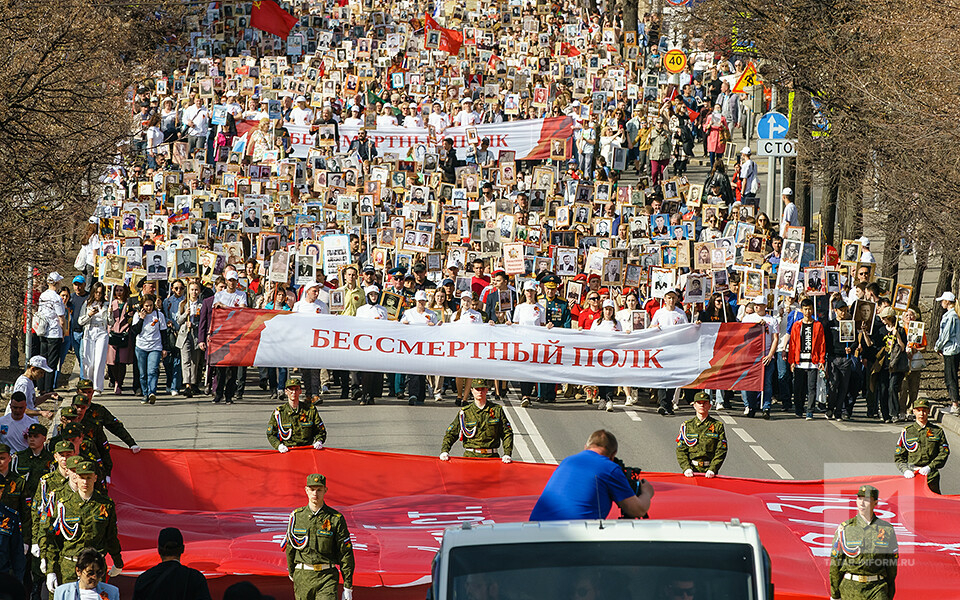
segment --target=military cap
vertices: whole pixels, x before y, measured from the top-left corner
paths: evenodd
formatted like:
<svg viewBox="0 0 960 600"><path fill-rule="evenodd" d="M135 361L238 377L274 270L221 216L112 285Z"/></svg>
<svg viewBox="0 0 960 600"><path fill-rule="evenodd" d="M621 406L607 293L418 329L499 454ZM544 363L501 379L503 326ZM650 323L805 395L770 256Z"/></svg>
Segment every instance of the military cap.
<svg viewBox="0 0 960 600"><path fill-rule="evenodd" d="M301 379L297 377L290 377L286 383L285 388L301 388Z"/></svg>
<svg viewBox="0 0 960 600"><path fill-rule="evenodd" d="M697 393L696 393L693 399L693 402L711 402L711 399L708 393L702 391Z"/></svg>
<svg viewBox="0 0 960 600"><path fill-rule="evenodd" d="M72 406L89 406L90 402L89 398L83 394L75 394L72 399Z"/></svg>
<svg viewBox="0 0 960 600"><path fill-rule="evenodd" d="M65 461L65 466L67 469L74 470L82 463L87 462L82 456L76 455L68 457Z"/></svg>
<svg viewBox="0 0 960 600"><path fill-rule="evenodd" d="M92 380L82 378L78 380L76 387L77 390L89 390L94 388Z"/></svg>
<svg viewBox="0 0 960 600"><path fill-rule="evenodd" d="M83 434L83 427L78 423L67 423L61 430L63 438L67 439L77 437L81 437Z"/></svg>
<svg viewBox="0 0 960 600"><path fill-rule="evenodd" d="M913 405L913 409L924 409L929 410L930 406L927 399L922 398L915 401Z"/></svg>
<svg viewBox="0 0 960 600"><path fill-rule="evenodd" d="M317 473L307 475L306 482L306 487L319 486L325 486L326 480L325 476Z"/></svg>
<svg viewBox="0 0 960 600"><path fill-rule="evenodd" d="M389 269L388 274L392 276L400 276L402 277L406 272L406 268L404 267L396 267L390 270Z"/></svg>
<svg viewBox="0 0 960 600"><path fill-rule="evenodd" d="M878 500L879 496L879 491L876 487L869 485L864 485L859 488L857 495L859 497L868 497L874 500Z"/></svg>
<svg viewBox="0 0 960 600"><path fill-rule="evenodd" d="M481 389L490 388L489 384L488 379L476 378L472 380L472 387L475 389Z"/></svg>
<svg viewBox="0 0 960 600"><path fill-rule="evenodd" d="M552 274L543 278L542 282L541 282L544 287L549 287L556 288L560 281L558 275Z"/></svg>
<svg viewBox="0 0 960 600"><path fill-rule="evenodd" d="M78 464L73 470L77 475L97 474L93 463L89 461L84 460L80 459L82 460Z"/></svg>
<svg viewBox="0 0 960 600"><path fill-rule="evenodd" d="M72 443L66 440L60 440L54 445L53 450L54 453L59 453L74 452L74 447Z"/></svg>
<svg viewBox="0 0 960 600"><path fill-rule="evenodd" d="M79 412L75 406L69 406L61 409L61 418L73 419L79 417Z"/></svg>
<svg viewBox="0 0 960 600"><path fill-rule="evenodd" d="M0 443L0 454L4 453L8 453L8 455L11 451L10 448L7 444L3 443Z"/></svg>
<svg viewBox="0 0 960 600"><path fill-rule="evenodd" d="M29 426L27 431L27 435L42 435L46 436L48 432L47 428L43 425L39 423L34 423Z"/></svg>

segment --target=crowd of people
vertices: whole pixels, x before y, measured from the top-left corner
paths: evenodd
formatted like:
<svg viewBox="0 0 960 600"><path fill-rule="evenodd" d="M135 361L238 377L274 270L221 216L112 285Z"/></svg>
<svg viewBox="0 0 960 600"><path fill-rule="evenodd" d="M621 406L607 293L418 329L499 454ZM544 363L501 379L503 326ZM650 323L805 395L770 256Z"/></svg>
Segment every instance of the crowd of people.
<svg viewBox="0 0 960 600"><path fill-rule="evenodd" d="M190 58L173 71L155 73L130 89L131 139L103 179L96 210L88 219L69 288L56 270L46 276L46 289L29 297L33 355L16 386L0 438L0 476L4 454L16 456L12 472L26 475L33 507L23 513L23 543L34 546L32 571L51 588L81 575L86 545L112 555L114 568L122 568L119 549L102 541L117 534L107 490L111 467L104 426L137 451L135 441L93 396L132 393L151 406L162 396L208 396L214 404L234 404L252 384L279 400L267 437L280 453L299 445L322 449L326 431L315 409L334 390L364 406L393 395L413 405L449 397L466 412L515 388L523 404L583 401L609 412L620 395L628 406L652 401L664 417L694 403L701 425L712 409L742 409L745 416L768 418L776 406L801 418L851 419L862 395L868 421L912 421L927 343L916 290L879 274L867 237L844 241L838 250L808 241L789 187L782 190L778 216L760 211L758 169L749 146L730 152L747 123L744 94L731 92L746 62L694 39L685 69L671 74L662 65L668 42L657 14L644 15L637 26L588 14L574 3L519 5L476 13L447 2L431 16L402 2L287 6L297 20L285 40L253 28L255 2L220 2L188 21ZM595 387L552 382L486 382L477 390L469 378L316 369L224 367L208 364L206 352L214 308L279 310L434 325L451 322L630 332L695 322L760 323L764 328L763 392ZM533 159L522 161L501 137L480 136L477 127L558 117L572 134L554 139ZM934 348L943 355L952 411L959 407L960 325L952 293L937 298L947 310ZM73 497L101 501L112 528L96 544L71 541ZM84 382L49 433L37 418L55 416L40 405L54 398L60 370L73 352ZM716 473L710 462L677 451L683 470ZM412 143L378 145L378 131L410 130ZM711 166L704 181L693 181L687 165L698 152ZM497 435L509 463L509 431Z"/></svg>

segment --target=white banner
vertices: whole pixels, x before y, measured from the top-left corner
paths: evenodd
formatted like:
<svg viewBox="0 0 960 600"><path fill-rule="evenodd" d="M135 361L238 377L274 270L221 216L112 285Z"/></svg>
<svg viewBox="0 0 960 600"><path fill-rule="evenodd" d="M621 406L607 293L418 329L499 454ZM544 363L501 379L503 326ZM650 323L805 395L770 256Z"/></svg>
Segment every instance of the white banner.
<svg viewBox="0 0 960 600"><path fill-rule="evenodd" d="M477 133L480 139L490 138L490 150L497 156L502 149L516 151L515 159L550 159L550 139L570 139L573 135L573 120L569 117L554 117L554 118L513 121L496 124L476 125ZM381 156L388 151L404 157L410 149L420 145L432 148L444 138L452 138L459 157L464 160L468 146L466 128L452 127L442 132L441 139L431 140L427 128L388 127L390 128L367 129L368 137L374 141ZM310 126L285 125L291 136L293 157L305 158L309 149L314 147L315 134L310 134ZM360 128L340 125L340 152L346 152Z"/></svg>
<svg viewBox="0 0 960 600"><path fill-rule="evenodd" d="M515 381L561 382L596 385L668 388L684 386L713 389L759 389L762 381L763 332L760 326L740 323L687 325L663 330L655 329L626 333L602 333L556 328L454 324L428 326L327 315L314 315L246 309L239 310L217 309L211 331L209 354L211 364L268 367L294 367L485 378Z"/></svg>

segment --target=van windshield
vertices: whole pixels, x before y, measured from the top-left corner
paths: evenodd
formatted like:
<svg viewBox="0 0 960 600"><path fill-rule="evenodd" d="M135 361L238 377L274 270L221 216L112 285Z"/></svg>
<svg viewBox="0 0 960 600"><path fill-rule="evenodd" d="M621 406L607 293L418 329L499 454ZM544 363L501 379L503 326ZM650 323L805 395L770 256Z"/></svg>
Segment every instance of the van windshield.
<svg viewBox="0 0 960 600"><path fill-rule="evenodd" d="M450 550L447 598L457 600L756 600L752 547L747 544L690 542L604 541L508 544L458 547Z"/></svg>

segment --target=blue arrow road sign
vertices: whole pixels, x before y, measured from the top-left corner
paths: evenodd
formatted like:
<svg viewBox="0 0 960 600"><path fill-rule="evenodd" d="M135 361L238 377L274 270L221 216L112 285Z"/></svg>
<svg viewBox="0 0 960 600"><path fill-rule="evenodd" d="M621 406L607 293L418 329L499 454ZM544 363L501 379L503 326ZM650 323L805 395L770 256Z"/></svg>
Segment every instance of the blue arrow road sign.
<svg viewBox="0 0 960 600"><path fill-rule="evenodd" d="M789 128L789 122L786 116L778 112L771 111L765 114L758 120L757 127L758 137L762 139L786 139Z"/></svg>

